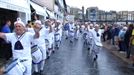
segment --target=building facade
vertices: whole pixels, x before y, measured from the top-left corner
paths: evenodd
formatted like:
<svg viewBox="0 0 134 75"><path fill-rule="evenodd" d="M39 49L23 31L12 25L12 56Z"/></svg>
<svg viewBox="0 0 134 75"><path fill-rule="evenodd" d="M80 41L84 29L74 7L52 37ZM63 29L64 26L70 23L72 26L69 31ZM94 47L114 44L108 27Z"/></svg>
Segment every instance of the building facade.
<svg viewBox="0 0 134 75"><path fill-rule="evenodd" d="M91 8L87 8L86 11L86 19L87 21L96 22L101 23L99 22L113 23L121 22L128 23L134 23L134 11L118 11L120 12L112 11L106 11L100 10L96 7L89 7Z"/></svg>
<svg viewBox="0 0 134 75"><path fill-rule="evenodd" d="M30 13L31 15L30 7L30 3L29 5L30 1L28 0L0 0L0 10L1 12L0 17L1 15L0 19L6 20L7 19L11 19L11 21L15 21L17 17L23 18L22 19L25 24L26 23L28 19L29 21L30 19ZM10 16L11 13L12 16ZM4 16L6 17L3 17Z"/></svg>
<svg viewBox="0 0 134 75"><path fill-rule="evenodd" d="M70 15L74 15L75 16L75 20L82 20L82 10L78 8L71 7L70 10Z"/></svg>
<svg viewBox="0 0 134 75"><path fill-rule="evenodd" d="M98 7L89 7L91 8L87 8L86 11L86 17L87 21L97 21L99 17L99 15L98 11L99 13L98 9L99 11Z"/></svg>

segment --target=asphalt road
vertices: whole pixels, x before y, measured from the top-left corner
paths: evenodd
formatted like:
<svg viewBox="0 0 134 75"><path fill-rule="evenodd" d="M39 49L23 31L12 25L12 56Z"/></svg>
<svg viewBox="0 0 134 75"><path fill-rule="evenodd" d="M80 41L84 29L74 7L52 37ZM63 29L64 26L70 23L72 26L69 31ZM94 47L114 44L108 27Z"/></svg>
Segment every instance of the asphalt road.
<svg viewBox="0 0 134 75"><path fill-rule="evenodd" d="M83 41L80 37L79 40L74 42L75 43L70 43L69 40L67 40L63 39L61 45L60 44L60 49L55 52L50 58L51 59L46 60L46 63L44 69L44 75L134 75L134 68L129 67L127 63L124 62L119 58L115 56L110 52L107 49L103 48L102 49L100 52L98 59L94 62L89 54L89 52L86 47L86 46L83 45Z"/></svg>

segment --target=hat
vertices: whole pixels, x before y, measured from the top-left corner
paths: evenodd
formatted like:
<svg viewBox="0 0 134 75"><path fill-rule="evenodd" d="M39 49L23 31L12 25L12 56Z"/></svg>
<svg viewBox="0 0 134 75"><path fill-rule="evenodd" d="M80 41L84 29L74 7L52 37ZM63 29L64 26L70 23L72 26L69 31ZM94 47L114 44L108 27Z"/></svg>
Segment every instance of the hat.
<svg viewBox="0 0 134 75"><path fill-rule="evenodd" d="M123 27L124 30L127 30L127 27Z"/></svg>
<svg viewBox="0 0 134 75"><path fill-rule="evenodd" d="M45 22L51 22L50 19L46 19Z"/></svg>
<svg viewBox="0 0 134 75"><path fill-rule="evenodd" d="M99 25L97 24L95 24L95 27L99 27Z"/></svg>
<svg viewBox="0 0 134 75"><path fill-rule="evenodd" d="M93 26L93 24L90 24L90 26Z"/></svg>
<svg viewBox="0 0 134 75"><path fill-rule="evenodd" d="M17 21L14 22L14 25L18 24L18 23L25 27L25 25L21 20L21 18L17 18Z"/></svg>
<svg viewBox="0 0 134 75"><path fill-rule="evenodd" d="M40 20L36 20L35 23L37 23L41 25L42 24Z"/></svg>
<svg viewBox="0 0 134 75"><path fill-rule="evenodd" d="M61 21L59 20L57 20L57 23L61 23Z"/></svg>

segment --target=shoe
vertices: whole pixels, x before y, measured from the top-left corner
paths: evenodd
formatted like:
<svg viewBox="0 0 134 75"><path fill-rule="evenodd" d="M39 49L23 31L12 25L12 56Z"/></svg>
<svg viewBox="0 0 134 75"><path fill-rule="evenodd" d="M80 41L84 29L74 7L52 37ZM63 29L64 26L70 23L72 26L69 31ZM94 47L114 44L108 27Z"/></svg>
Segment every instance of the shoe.
<svg viewBox="0 0 134 75"><path fill-rule="evenodd" d="M133 62L132 67L134 67L134 63Z"/></svg>
<svg viewBox="0 0 134 75"><path fill-rule="evenodd" d="M131 57L129 56L125 57L128 59Z"/></svg>
<svg viewBox="0 0 134 75"><path fill-rule="evenodd" d="M33 75L40 75L40 73L38 72L34 72Z"/></svg>
<svg viewBox="0 0 134 75"><path fill-rule="evenodd" d="M42 70L40 70L40 75L44 75Z"/></svg>
<svg viewBox="0 0 134 75"><path fill-rule="evenodd" d="M98 59L98 55L97 54L93 60L96 61Z"/></svg>
<svg viewBox="0 0 134 75"><path fill-rule="evenodd" d="M90 50L90 48L87 49Z"/></svg>
<svg viewBox="0 0 134 75"><path fill-rule="evenodd" d="M98 55L96 55L96 59L98 59Z"/></svg>
<svg viewBox="0 0 134 75"><path fill-rule="evenodd" d="M67 37L64 39L69 39Z"/></svg>
<svg viewBox="0 0 134 75"><path fill-rule="evenodd" d="M57 50L59 50L59 47L57 47Z"/></svg>
<svg viewBox="0 0 134 75"><path fill-rule="evenodd" d="M96 61L97 60L96 57L92 60Z"/></svg>
<svg viewBox="0 0 134 75"><path fill-rule="evenodd" d="M73 43L73 41L70 41L70 43Z"/></svg>
<svg viewBox="0 0 134 75"><path fill-rule="evenodd" d="M51 57L49 56L46 58L49 59Z"/></svg>
<svg viewBox="0 0 134 75"><path fill-rule="evenodd" d="M54 49L52 52L53 53L55 53Z"/></svg>

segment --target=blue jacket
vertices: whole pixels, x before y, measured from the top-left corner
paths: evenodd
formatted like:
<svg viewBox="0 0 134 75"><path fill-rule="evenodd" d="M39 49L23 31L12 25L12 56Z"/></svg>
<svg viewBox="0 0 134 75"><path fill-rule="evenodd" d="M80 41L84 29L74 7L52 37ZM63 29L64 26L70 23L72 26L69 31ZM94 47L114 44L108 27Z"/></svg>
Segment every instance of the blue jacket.
<svg viewBox="0 0 134 75"><path fill-rule="evenodd" d="M64 27L65 32L66 31L69 30L69 23L66 23Z"/></svg>
<svg viewBox="0 0 134 75"><path fill-rule="evenodd" d="M11 31L9 26L7 25L5 25L3 26L1 31L5 33L10 33Z"/></svg>

